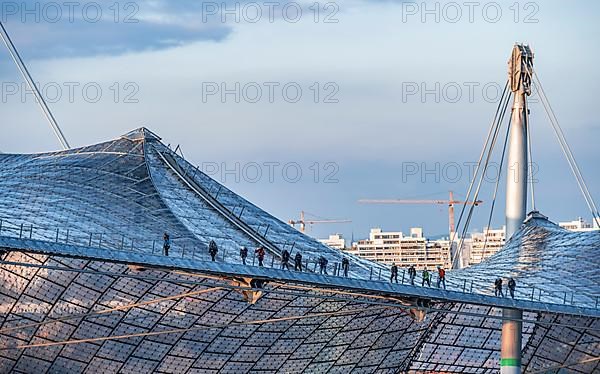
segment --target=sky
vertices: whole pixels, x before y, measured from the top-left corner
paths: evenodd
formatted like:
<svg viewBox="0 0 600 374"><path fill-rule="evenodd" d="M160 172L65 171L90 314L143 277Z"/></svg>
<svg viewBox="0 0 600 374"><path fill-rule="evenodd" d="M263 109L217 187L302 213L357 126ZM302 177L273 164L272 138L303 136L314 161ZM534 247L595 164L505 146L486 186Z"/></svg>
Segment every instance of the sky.
<svg viewBox="0 0 600 374"><path fill-rule="evenodd" d="M315 219L345 219L352 223L313 225L307 233L320 238L336 232L357 239L366 237L371 227L408 232L410 227L423 227L426 235L443 235L449 230L446 205L366 205L356 202L363 198L445 199L451 189L459 199L465 197L473 165L478 159L506 78L508 57L515 42L528 43L535 53L535 67L595 200L600 200L599 146L600 128L596 113L600 49L599 3L590 1L406 2L395 1L283 2L216 2L151 0L76 2L0 1L0 19L7 28L72 147L113 139L137 127L146 126L174 147L179 146L186 158L228 187L283 220L296 219L302 209ZM536 208L556 222L591 217L535 93L530 101ZM7 153L34 153L61 148L5 49L0 49L0 151ZM484 183L471 229L480 229L487 224L495 182L491 176ZM501 178L491 226L498 227L504 223L504 182ZM501 160L497 151L494 166Z"/></svg>

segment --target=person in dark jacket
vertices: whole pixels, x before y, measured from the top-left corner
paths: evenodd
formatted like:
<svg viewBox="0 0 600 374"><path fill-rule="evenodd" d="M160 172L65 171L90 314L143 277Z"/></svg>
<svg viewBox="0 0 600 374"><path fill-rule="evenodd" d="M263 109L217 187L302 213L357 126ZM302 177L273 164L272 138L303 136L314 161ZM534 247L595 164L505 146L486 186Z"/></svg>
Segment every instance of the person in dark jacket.
<svg viewBox="0 0 600 374"><path fill-rule="evenodd" d="M501 278L497 278L494 283L495 287L495 296L504 297L503 291L502 288L502 284L503 282Z"/></svg>
<svg viewBox="0 0 600 374"><path fill-rule="evenodd" d="M408 270L409 277L411 285L415 286L414 282L417 273L415 268L414 265L411 265Z"/></svg>
<svg viewBox="0 0 600 374"><path fill-rule="evenodd" d="M288 250L284 249L282 253L282 269L286 269L289 270L289 266L290 254Z"/></svg>
<svg viewBox="0 0 600 374"><path fill-rule="evenodd" d="M297 252L294 259L294 267L296 271L298 271L302 272L302 255L298 252Z"/></svg>
<svg viewBox="0 0 600 374"><path fill-rule="evenodd" d="M511 276L508 281L508 288L511 298L514 299L514 294L516 287L516 281Z"/></svg>
<svg viewBox="0 0 600 374"><path fill-rule="evenodd" d="M247 247L243 246L242 246L240 250L240 256L242 260L243 265L246 265L246 260L248 255L248 251Z"/></svg>
<svg viewBox="0 0 600 374"><path fill-rule="evenodd" d="M318 261L320 268L320 274L323 274L328 275L327 271L327 267L328 261L324 256L321 256Z"/></svg>
<svg viewBox="0 0 600 374"><path fill-rule="evenodd" d="M163 238L164 242L163 247L163 253L165 256L169 256L169 250L171 246L171 242L169 234L165 232Z"/></svg>
<svg viewBox="0 0 600 374"><path fill-rule="evenodd" d="M349 267L350 264L348 258L344 257L341 264L342 264L342 268L344 276L344 277L348 277Z"/></svg>
<svg viewBox="0 0 600 374"><path fill-rule="evenodd" d="M218 252L218 248L216 242L215 244L214 240L211 240L209 244L209 253L211 257L212 261L216 261L216 257Z"/></svg>
<svg viewBox="0 0 600 374"><path fill-rule="evenodd" d="M392 263L391 269L390 282L393 283L395 279L396 284L397 282L398 284L398 266L394 263Z"/></svg>

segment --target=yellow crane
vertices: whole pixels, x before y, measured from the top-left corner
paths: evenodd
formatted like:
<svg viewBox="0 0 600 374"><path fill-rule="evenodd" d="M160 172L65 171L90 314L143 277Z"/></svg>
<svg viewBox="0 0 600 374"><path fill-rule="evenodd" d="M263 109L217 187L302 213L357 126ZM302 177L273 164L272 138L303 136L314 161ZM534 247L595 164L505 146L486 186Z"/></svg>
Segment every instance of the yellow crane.
<svg viewBox="0 0 600 374"><path fill-rule="evenodd" d="M349 223L353 221L349 220L340 220L328 219L310 220L306 220L305 217L305 212L301 210L300 215L300 219L298 220L289 220L288 223L293 227L294 227L299 224L300 228L300 232L304 233L306 229L306 225L308 224L312 225L312 224L335 223Z"/></svg>
<svg viewBox="0 0 600 374"><path fill-rule="evenodd" d="M484 202L480 200L474 201L463 201L455 200L452 191L449 191L449 200L442 200L396 199L362 199L357 202L364 204L430 204L447 205L449 212L449 229L451 237L455 230L455 224L454 205L473 205L478 206Z"/></svg>

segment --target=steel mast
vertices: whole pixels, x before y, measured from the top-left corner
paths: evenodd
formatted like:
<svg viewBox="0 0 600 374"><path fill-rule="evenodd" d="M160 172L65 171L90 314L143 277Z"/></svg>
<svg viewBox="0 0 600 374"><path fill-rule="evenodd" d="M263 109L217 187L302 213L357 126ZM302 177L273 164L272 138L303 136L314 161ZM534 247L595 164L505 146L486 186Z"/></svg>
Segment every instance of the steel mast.
<svg viewBox="0 0 600 374"><path fill-rule="evenodd" d="M511 128L509 138L508 163L506 197L506 236L507 240L517 231L525 219L527 206L528 160L527 143L528 125L528 117L527 96L531 95L531 86L533 66L533 54L529 46L521 44L515 44L508 64L509 84L511 90L514 94L514 100L512 110Z"/></svg>
<svg viewBox="0 0 600 374"><path fill-rule="evenodd" d="M528 119L527 96L531 95L531 86L533 67L533 54L529 46L521 44L515 44L508 64L509 82L510 89L514 94L509 142L506 199L506 240L510 239L519 228L525 219L527 206L528 160ZM500 365L502 374L520 374L522 370L521 366L522 346L522 310L504 308L502 312L503 319L501 338L501 356Z"/></svg>

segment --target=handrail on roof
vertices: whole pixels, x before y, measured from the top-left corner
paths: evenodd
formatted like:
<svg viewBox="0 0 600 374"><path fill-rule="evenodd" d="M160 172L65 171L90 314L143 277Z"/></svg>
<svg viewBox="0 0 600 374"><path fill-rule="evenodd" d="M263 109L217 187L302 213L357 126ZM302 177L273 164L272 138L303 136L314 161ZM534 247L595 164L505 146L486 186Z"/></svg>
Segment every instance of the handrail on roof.
<svg viewBox="0 0 600 374"><path fill-rule="evenodd" d="M266 238L266 232L263 236L254 230L242 220L230 211L214 197L211 195L194 180L185 174L177 163L173 156L167 153L156 150L157 153L167 166L193 191L214 209L235 226L255 241L263 246L266 250L270 251L272 256L280 257L282 252L278 247Z"/></svg>
<svg viewBox="0 0 600 374"><path fill-rule="evenodd" d="M48 255L76 258L84 258L94 260L168 270L190 271L227 277L239 277L307 284L319 287L357 290L395 297L404 297L443 302L463 303L504 308L508 307L531 311L550 312L586 316L600 315L598 308L598 297L594 307L575 301L561 303L519 297L512 299L504 297L495 297L488 294L458 289L444 290L434 287L421 287L403 283L392 283L378 279L365 279L340 276L339 271L329 275L279 269L236 264L153 255L110 250L102 250L98 248L87 248L69 244L58 246L54 244L37 240L0 237L1 246L10 250L26 251Z"/></svg>
<svg viewBox="0 0 600 374"><path fill-rule="evenodd" d="M23 223L17 224L4 219L0 219L0 238L18 239L43 243L51 243L88 249L92 252L99 250L116 250L120 252L125 251L137 254L155 255L162 253L162 247L159 240L139 240L129 239L122 235L113 236L111 241L108 233L86 233L76 230L38 227ZM545 302L549 304L564 305L576 305L582 297L574 292L561 294L546 292L533 286L519 286L515 293L515 299L541 302L543 296L562 301L562 303L556 302ZM465 280L455 282L446 280L452 291L468 294L489 296L490 289L475 283L472 278L470 283ZM173 255L165 256L167 258L198 259L197 248L188 248L184 245L171 245ZM303 267L306 271L315 273L318 271L319 263L318 259L304 259ZM276 261L275 255L265 260L266 268L270 265L271 268L280 267L281 263ZM372 267L368 279L380 281L383 277L381 268L375 274ZM343 274L341 263L334 263L332 276L339 276ZM222 253L219 257L217 263L226 263L227 247L222 247ZM410 281L403 268L400 284L410 284ZM599 307L600 298L596 296L594 302L594 309ZM251 259L251 266L255 265L257 260L255 253ZM349 279L366 280L366 278L352 277L353 273L351 271ZM35 248L28 248L24 246L21 250L31 250L35 252ZM390 275L384 274L384 279ZM590 294L583 297L589 298ZM52 233L52 239L48 239ZM37 233L37 238L33 235ZM492 285L491 278L489 284Z"/></svg>

